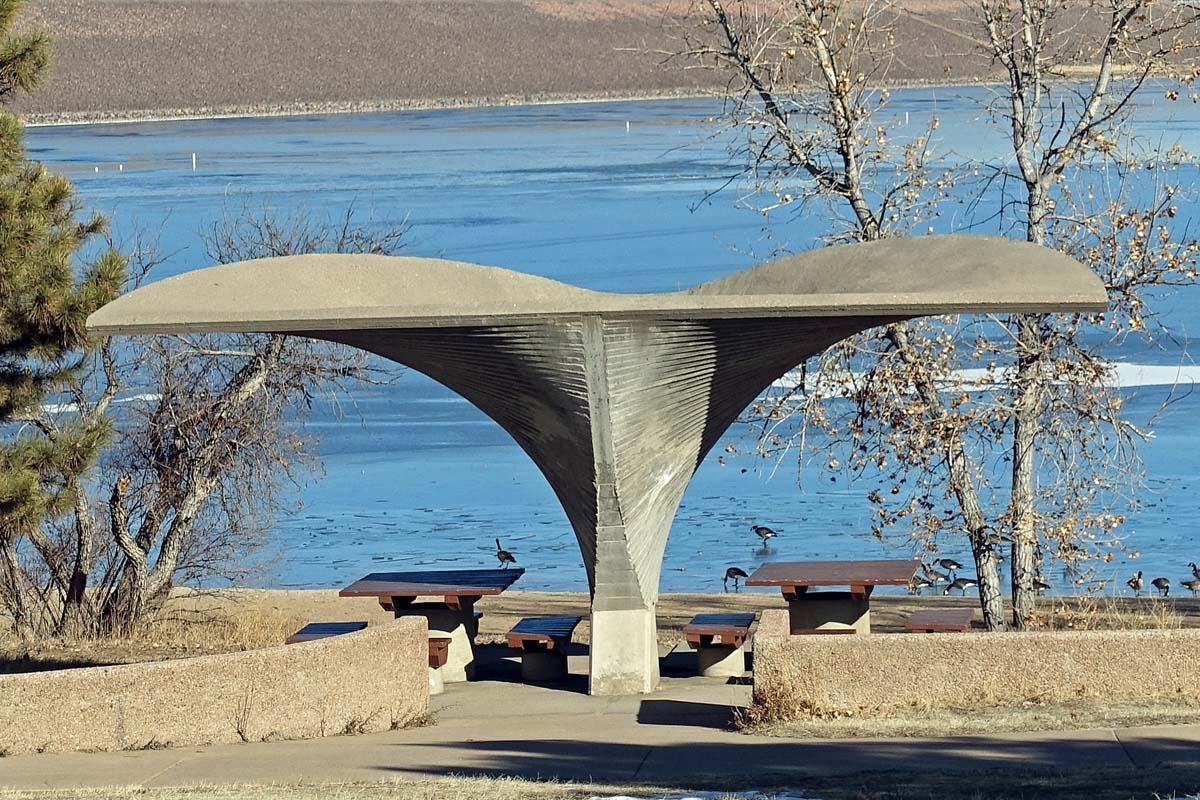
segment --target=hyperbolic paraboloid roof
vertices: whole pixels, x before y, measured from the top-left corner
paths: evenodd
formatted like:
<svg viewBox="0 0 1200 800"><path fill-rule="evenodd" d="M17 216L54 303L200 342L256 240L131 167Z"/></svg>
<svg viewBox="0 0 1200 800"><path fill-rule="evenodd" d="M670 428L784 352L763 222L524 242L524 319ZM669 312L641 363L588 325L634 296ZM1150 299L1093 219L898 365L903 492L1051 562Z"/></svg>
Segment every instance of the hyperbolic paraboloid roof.
<svg viewBox="0 0 1200 800"><path fill-rule="evenodd" d="M995 237L947 235L897 239L810 251L772 261L681 292L650 294L618 294L590 291L545 278L499 268L425 258L320 254L263 259L203 269L149 284L98 310L87 323L96 335L199 331L309 331L490 325L586 314L616 317L691 319L766 317L913 316L953 312L1092 311L1104 307L1106 296L1098 277L1066 255L1034 245Z"/></svg>

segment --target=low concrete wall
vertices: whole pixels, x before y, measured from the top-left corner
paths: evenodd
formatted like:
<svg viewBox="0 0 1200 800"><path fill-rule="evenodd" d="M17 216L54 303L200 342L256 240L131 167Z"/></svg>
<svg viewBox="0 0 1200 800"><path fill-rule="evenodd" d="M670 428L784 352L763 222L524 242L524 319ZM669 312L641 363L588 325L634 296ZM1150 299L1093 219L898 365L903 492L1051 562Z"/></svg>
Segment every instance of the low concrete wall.
<svg viewBox="0 0 1200 800"><path fill-rule="evenodd" d="M754 640L754 691L757 710L764 720L783 720L824 713L867 713L898 708L960 708L1013 705L1029 700L1052 702L1091 697L1110 699L1175 698L1200 700L1200 630L1063 631L1045 632L851 635L847 636L789 635L786 610L763 611Z"/></svg>
<svg viewBox="0 0 1200 800"><path fill-rule="evenodd" d="M0 676L0 751L11 753L122 749L316 737L385 730L422 718L428 711L427 636L424 618L407 618L321 641L242 652L150 663Z"/></svg>

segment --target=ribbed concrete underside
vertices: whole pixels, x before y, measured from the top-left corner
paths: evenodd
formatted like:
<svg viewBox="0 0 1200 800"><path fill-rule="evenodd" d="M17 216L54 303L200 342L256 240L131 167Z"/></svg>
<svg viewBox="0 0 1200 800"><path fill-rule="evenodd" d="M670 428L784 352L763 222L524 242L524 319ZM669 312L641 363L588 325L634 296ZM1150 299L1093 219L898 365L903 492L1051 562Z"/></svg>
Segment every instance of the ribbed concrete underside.
<svg viewBox="0 0 1200 800"><path fill-rule="evenodd" d="M702 321L607 320L597 315L555 323L485 327L332 332L298 331L294 333L357 347L421 371L462 395L502 426L538 465L562 504L578 539L597 610L632 610L652 607L657 598L660 568L668 531L687 485L705 455L746 406L772 382L800 362L846 336L891 320L874 316L845 319L745 319Z"/></svg>
<svg viewBox="0 0 1200 800"><path fill-rule="evenodd" d="M1106 305L1102 284L1088 270L1060 253L1010 240L964 236L937 236L822 249L774 261L682 292L658 295L608 295L497 268L424 259L325 255L268 259L200 270L140 288L91 315L88 329L100 334L211 331L274 331L340 342L413 367L458 392L505 428L537 464L560 500L577 537L593 595L591 691L606 694L651 691L658 677L653 615L668 530L689 481L701 461L740 412L777 377L840 339L877 325L921 315L962 312L1093 311Z"/></svg>

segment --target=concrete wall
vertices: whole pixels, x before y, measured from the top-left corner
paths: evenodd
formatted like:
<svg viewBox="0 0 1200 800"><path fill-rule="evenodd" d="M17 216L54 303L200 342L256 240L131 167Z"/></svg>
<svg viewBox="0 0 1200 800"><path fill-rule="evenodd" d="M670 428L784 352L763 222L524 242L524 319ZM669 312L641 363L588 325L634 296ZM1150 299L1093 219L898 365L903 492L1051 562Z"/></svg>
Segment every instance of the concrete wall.
<svg viewBox="0 0 1200 800"><path fill-rule="evenodd" d="M381 730L402 726L428 713L427 636L424 618L407 618L321 641L235 653L151 663L0 676L0 751L11 753L127 749L275 739L309 738Z"/></svg>
<svg viewBox="0 0 1200 800"><path fill-rule="evenodd" d="M907 634L832 636L788 636L788 613L783 610L763 611L754 641L754 693L758 710L764 719L785 720L817 713L853 711L859 713L898 707L935 708L1014 705L1032 699L1052 702L1081 698L1129 699L1159 697L1200 699L1200 630L1068 631L1015 633Z"/></svg>

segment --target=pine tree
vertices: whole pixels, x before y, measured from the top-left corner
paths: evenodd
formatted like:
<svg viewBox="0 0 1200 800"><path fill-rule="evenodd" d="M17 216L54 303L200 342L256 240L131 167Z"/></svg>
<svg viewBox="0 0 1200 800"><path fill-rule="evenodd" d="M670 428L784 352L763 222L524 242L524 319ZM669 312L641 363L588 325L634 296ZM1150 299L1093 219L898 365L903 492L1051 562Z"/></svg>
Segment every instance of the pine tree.
<svg viewBox="0 0 1200 800"><path fill-rule="evenodd" d="M0 107L0 598L22 634L37 630L44 621L30 619L25 599L30 589L19 567L23 547L51 547L43 529L50 518L72 507L78 497L80 477L94 464L107 436L103 424L56 424L45 411L46 402L70 387L90 349L85 327L86 316L118 295L125 278L125 259L109 248L84 264L79 257L81 247L103 231L104 221L98 216L83 218L71 183L25 157L23 125L14 114ZM13 35L13 22L22 5L20 0L0 0L0 103L35 89L49 65L50 41L44 33Z"/></svg>

